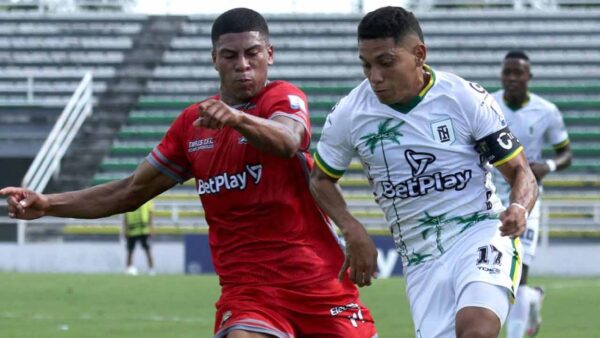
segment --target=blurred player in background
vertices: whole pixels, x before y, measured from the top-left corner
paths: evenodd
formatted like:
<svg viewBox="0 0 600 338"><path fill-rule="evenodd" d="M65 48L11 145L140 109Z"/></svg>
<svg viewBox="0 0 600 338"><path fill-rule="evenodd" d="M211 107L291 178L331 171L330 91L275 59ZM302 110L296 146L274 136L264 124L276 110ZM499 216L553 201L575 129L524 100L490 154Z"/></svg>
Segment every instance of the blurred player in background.
<svg viewBox="0 0 600 338"><path fill-rule="evenodd" d="M147 258L148 270L148 275L155 275L154 262L149 241L151 235L153 231L153 202L150 200L134 211L123 214L123 229L126 240L127 257L126 258L126 273L130 275L137 275L138 271L136 267L133 264L133 254L137 242L139 242L143 249Z"/></svg>
<svg viewBox="0 0 600 338"><path fill-rule="evenodd" d="M349 228L363 227L348 211L336 183L356 155L361 160L377 202L383 210L404 265L409 301L417 338L483 337L497 337L509 311L510 301L516 292L520 275L520 246L518 238L525 229L527 215L537 198L537 184L518 141L508 128L498 104L482 87L452 74L434 70L425 63L427 51L419 23L413 14L399 7L384 7L365 15L358 27L358 49L366 79L339 102L325 123L315 156L316 165L311 177L311 190L319 203L336 224ZM509 205L504 211L499 199L493 192L490 163L497 167L513 187Z"/></svg>
<svg viewBox="0 0 600 338"><path fill-rule="evenodd" d="M570 149L568 134L562 116L556 105L528 91L528 83L532 76L529 58L523 51L511 51L505 57L502 64L501 78L503 89L493 94L502 109L510 129L523 145L526 157L540 187L540 195L528 219L526 232L520 237L524 249L522 277L515 304L512 308L507 321L507 338L523 338L526 332L528 336L535 336L539 330L541 323L541 307L545 291L540 287L527 287L528 268L533 261L539 236L542 180L549 173L569 167L572 155ZM498 193L504 204L508 205L511 189L501 175L495 174L494 181ZM551 144L555 151L555 156L551 159L545 160L541 157L544 144Z"/></svg>
<svg viewBox="0 0 600 338"><path fill-rule="evenodd" d="M312 161L307 152L311 136L308 107L305 94L288 82L267 80L268 66L273 63L273 48L270 43L267 23L259 13L243 7L225 12L214 21L211 34L213 63L220 76L219 94L186 108L173 123L160 143L129 178L79 191L48 195L39 194L19 188L5 188L0 193L8 196L9 217L32 219L46 215L81 218L97 218L135 209L157 195L193 177L209 224L209 240L214 265L222 288L215 318L215 337L310 337L373 338L377 335L370 313L360 302L354 280L360 285L367 285L376 268L377 253L365 229L342 229L353 249L367 253L346 259L333 229L310 194L308 182ZM345 270L350 265L351 280Z"/></svg>

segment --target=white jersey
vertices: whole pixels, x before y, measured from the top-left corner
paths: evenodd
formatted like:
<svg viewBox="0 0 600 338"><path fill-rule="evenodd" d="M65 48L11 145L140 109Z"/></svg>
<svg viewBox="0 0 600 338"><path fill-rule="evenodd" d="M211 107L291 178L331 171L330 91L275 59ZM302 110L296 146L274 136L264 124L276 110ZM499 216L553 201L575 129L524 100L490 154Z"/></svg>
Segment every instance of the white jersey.
<svg viewBox="0 0 600 338"><path fill-rule="evenodd" d="M315 156L315 162L325 173L335 178L341 177L353 158L359 156L377 202L383 210L399 252L406 264L413 265L439 257L459 238L461 233L480 222L497 218L502 206L492 187L489 160L497 166L515 157L522 149L507 129L502 112L492 97L478 84L468 82L457 76L446 72L435 72L426 66L432 75L429 83L413 101L406 105L389 106L380 102L372 90L368 81L364 81L341 100L326 120ZM479 144L485 144L481 153L475 147ZM495 154L489 157L490 147Z"/></svg>
<svg viewBox="0 0 600 338"><path fill-rule="evenodd" d="M525 105L515 110L507 106L503 98L504 90L493 93L493 95L503 112L510 129L514 135L518 138L523 147L528 162L542 162L542 153L544 144L550 144L557 148L564 146L569 143L568 133L561 114L558 108L552 103L533 93L529 93L529 100ZM498 190L498 194L506 206L510 193L510 187L499 172L494 174L494 183Z"/></svg>

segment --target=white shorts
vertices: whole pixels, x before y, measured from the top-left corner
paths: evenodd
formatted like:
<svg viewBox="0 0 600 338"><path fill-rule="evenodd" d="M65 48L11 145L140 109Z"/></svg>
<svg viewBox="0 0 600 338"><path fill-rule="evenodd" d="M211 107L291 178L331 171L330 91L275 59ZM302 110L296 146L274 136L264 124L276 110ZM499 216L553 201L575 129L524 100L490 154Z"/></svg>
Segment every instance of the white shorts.
<svg viewBox="0 0 600 338"><path fill-rule="evenodd" d="M535 255L537 247L539 236L540 227L541 209L541 198L538 198L528 218L527 223L527 227L525 231L521 237L521 241L523 248L523 264L530 266L533 262Z"/></svg>
<svg viewBox="0 0 600 338"><path fill-rule="evenodd" d="M503 310L508 302L512 302L517 291L521 275L521 246L519 240L501 236L499 230L499 221L483 221L461 234L462 238L440 257L434 260L406 268L406 289L417 337L430 338L455 338L455 318L460 306L469 306L475 303L459 298L469 283L482 282L497 290L497 285L505 289L504 293L490 292L489 297L476 300L477 306L488 308L498 315L502 324L507 314Z"/></svg>

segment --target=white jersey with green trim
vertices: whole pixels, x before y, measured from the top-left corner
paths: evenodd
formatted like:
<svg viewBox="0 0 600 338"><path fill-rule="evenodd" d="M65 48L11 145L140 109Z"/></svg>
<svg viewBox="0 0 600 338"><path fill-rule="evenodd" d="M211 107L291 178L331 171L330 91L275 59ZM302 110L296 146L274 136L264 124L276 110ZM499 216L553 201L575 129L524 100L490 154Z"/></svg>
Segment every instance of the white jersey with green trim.
<svg viewBox="0 0 600 338"><path fill-rule="evenodd" d="M383 210L399 252L406 264L413 265L439 257L460 238L461 233L481 222L497 218L503 206L495 195L490 175L491 165L475 148L476 142L507 127L502 112L493 98L478 84L466 81L456 75L427 68L432 75L429 83L417 97L407 105L393 107L380 103L366 79L340 101L326 120L315 156L315 162L325 173L335 178L341 177L355 155L359 157L377 202ZM494 163L502 163L517 155L523 148L513 149L502 133L497 138L499 144L510 153Z"/></svg>
<svg viewBox="0 0 600 338"><path fill-rule="evenodd" d="M515 110L507 106L503 98L504 91L500 90L492 94L502 110L511 131L519 140L524 149L525 154L528 162L543 162L542 155L543 148L546 143L555 147L560 147L569 143L569 139L566 127L561 114L556 105L533 93L529 93L529 100L521 107ZM507 205L510 193L510 187L497 170L494 174L494 183L497 188L497 193L501 198L504 205Z"/></svg>

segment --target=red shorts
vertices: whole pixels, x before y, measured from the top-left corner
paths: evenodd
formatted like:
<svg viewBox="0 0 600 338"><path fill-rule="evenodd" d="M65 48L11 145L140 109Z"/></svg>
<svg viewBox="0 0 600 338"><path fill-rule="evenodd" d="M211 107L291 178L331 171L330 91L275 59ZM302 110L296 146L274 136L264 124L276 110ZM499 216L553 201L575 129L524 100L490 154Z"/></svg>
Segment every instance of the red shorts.
<svg viewBox="0 0 600 338"><path fill-rule="evenodd" d="M224 288L222 296L216 305L217 309L215 320L215 338L224 337L233 330L241 330L266 334L283 338L373 338L378 336L369 310L363 306L357 296L354 286L342 285L337 279L326 285L320 284L318 288L304 288L300 291L273 287L252 287Z"/></svg>

